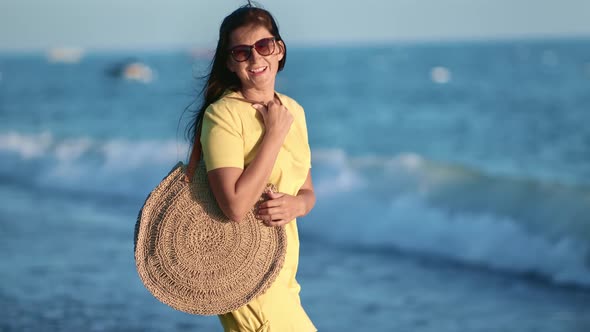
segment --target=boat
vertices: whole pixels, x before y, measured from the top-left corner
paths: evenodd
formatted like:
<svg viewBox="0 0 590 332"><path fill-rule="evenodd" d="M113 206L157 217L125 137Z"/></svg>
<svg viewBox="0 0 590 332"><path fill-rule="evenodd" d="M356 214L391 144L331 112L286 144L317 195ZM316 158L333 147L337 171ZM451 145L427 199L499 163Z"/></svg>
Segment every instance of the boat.
<svg viewBox="0 0 590 332"><path fill-rule="evenodd" d="M79 63L82 58L84 54L84 50L82 48L74 47L55 47L57 48L52 48L47 51L46 54L48 61L52 63L61 63L72 64Z"/></svg>
<svg viewBox="0 0 590 332"><path fill-rule="evenodd" d="M129 59L116 64L115 64L106 70L107 74L112 77L117 78L144 83L149 83L153 81L155 77L155 72L147 65L143 63L138 60L133 59Z"/></svg>

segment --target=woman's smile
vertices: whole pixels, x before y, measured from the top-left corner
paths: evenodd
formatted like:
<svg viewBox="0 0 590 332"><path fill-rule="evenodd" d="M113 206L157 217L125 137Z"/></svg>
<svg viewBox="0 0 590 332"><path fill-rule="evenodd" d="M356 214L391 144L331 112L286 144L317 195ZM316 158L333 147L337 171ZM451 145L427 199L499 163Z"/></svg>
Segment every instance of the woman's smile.
<svg viewBox="0 0 590 332"><path fill-rule="evenodd" d="M261 66L259 67L255 67L248 69L249 72L254 75L257 76L261 75L267 71L265 70L269 67L267 66Z"/></svg>

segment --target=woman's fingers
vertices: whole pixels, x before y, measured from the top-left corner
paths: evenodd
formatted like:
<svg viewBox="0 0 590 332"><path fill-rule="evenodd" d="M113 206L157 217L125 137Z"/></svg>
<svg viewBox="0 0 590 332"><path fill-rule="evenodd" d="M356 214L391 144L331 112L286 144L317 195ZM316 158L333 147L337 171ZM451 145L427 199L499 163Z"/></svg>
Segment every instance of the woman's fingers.
<svg viewBox="0 0 590 332"><path fill-rule="evenodd" d="M266 105L269 110L272 109L276 109L281 107L279 106L283 106L282 105L273 101L271 101Z"/></svg>
<svg viewBox="0 0 590 332"><path fill-rule="evenodd" d="M271 208L259 208L258 213L258 215L275 215L282 212L282 209L279 207L275 207Z"/></svg>
<svg viewBox="0 0 590 332"><path fill-rule="evenodd" d="M262 220L265 225L274 227L275 226L281 226L290 222L295 218L285 211L278 209L275 210L260 211L262 212L256 215L257 219Z"/></svg>
<svg viewBox="0 0 590 332"><path fill-rule="evenodd" d="M282 226L288 223L289 223L289 221L285 219L277 219L273 220L263 220L263 224L268 227L275 227Z"/></svg>
<svg viewBox="0 0 590 332"><path fill-rule="evenodd" d="M275 200L284 196L285 195L284 193L276 192L268 192L267 194L271 200Z"/></svg>
<svg viewBox="0 0 590 332"><path fill-rule="evenodd" d="M269 215L259 215L256 217L260 220L267 222L275 221L283 219L286 219L286 215L282 213L277 213L279 214Z"/></svg>
<svg viewBox="0 0 590 332"><path fill-rule="evenodd" d="M265 127L267 133L272 133L272 135L279 139L284 139L289 131L290 127L294 120L293 116L287 108L282 104L270 101L266 106L258 103L252 104L252 107L256 109L261 113Z"/></svg>
<svg viewBox="0 0 590 332"><path fill-rule="evenodd" d="M258 219L264 222L265 224L269 225L273 225L282 220L286 220L287 218L285 214L283 213L277 213L279 214L267 215L257 215L257 219Z"/></svg>
<svg viewBox="0 0 590 332"><path fill-rule="evenodd" d="M271 208L281 206L283 202L277 199L271 199L259 204L258 208L259 210L262 209Z"/></svg>
<svg viewBox="0 0 590 332"><path fill-rule="evenodd" d="M259 219L270 220L277 219L284 216L285 212L283 208L279 207L275 207L273 208L259 208L256 213L256 214Z"/></svg>
<svg viewBox="0 0 590 332"><path fill-rule="evenodd" d="M280 219L278 220L274 220L269 222L265 222L266 225L270 227L275 227L282 226L288 223L289 221L284 219Z"/></svg>
<svg viewBox="0 0 590 332"><path fill-rule="evenodd" d="M264 121L265 121L268 111L267 107L261 104L252 104L252 107L256 109L261 115L262 116Z"/></svg>
<svg viewBox="0 0 590 332"><path fill-rule="evenodd" d="M264 222L265 225L270 226L281 226L296 218L296 200L294 196L278 192L280 193L267 193L269 199L258 206L256 213L256 217Z"/></svg>
<svg viewBox="0 0 590 332"><path fill-rule="evenodd" d="M283 208L279 206L280 207L264 208L259 208L256 215L257 219L261 220L268 226L276 226L281 225L287 222L282 223L280 222L289 219L288 213Z"/></svg>

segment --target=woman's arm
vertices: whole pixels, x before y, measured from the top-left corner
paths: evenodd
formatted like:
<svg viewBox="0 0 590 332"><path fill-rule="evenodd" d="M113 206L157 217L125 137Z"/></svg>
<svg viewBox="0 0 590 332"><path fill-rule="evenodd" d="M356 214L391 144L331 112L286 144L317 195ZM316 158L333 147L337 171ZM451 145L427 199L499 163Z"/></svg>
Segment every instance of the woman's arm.
<svg viewBox="0 0 590 332"><path fill-rule="evenodd" d="M265 132L257 154L249 165L243 170L236 167L224 167L212 170L208 172L209 185L221 209L227 217L234 221L241 221L247 213L258 200L262 193L276 161L278 154L293 121L293 116L284 106L270 101L267 108L261 105L253 105L262 115L265 126Z"/></svg>

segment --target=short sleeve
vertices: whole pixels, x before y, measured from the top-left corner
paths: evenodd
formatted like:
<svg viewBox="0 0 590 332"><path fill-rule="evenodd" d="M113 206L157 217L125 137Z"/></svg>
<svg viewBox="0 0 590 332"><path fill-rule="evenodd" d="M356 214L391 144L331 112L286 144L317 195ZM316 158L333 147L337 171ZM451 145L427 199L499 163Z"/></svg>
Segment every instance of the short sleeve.
<svg viewBox="0 0 590 332"><path fill-rule="evenodd" d="M201 135L201 141L203 157L207 171L224 167L231 167L244 168L244 142L242 134L242 126L241 121L238 115L223 104L212 104L206 109L204 114Z"/></svg>
<svg viewBox="0 0 590 332"><path fill-rule="evenodd" d="M297 106L299 110L298 114L300 118L299 120L301 124L303 137L304 146L305 154L306 155L308 156L306 164L307 164L308 168L312 168L311 161L311 151L309 143L307 126L305 113L304 109L301 105L296 102L294 102L296 106Z"/></svg>

